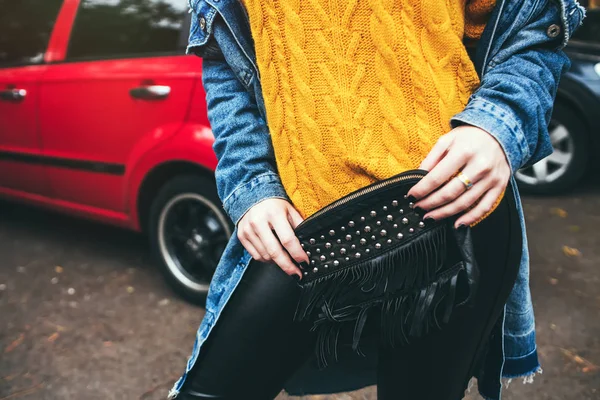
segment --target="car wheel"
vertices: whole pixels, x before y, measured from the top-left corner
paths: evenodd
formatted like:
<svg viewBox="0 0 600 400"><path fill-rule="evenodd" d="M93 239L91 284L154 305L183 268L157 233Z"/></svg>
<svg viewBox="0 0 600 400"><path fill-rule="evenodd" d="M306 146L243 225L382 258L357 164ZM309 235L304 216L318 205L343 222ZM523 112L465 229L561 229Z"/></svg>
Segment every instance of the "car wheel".
<svg viewBox="0 0 600 400"><path fill-rule="evenodd" d="M223 210L213 181L198 175L188 175L174 178L167 182L160 190L151 205L148 228L152 249L161 271L170 285L174 288L176 292L187 300L197 304L204 304L210 281L227 243L233 231L232 223Z"/></svg>
<svg viewBox="0 0 600 400"><path fill-rule="evenodd" d="M556 194L564 191L574 186L582 177L585 173L589 157L588 134L585 124L578 115L569 108L557 102L549 127L549 132L554 152L547 157L531 166L517 171L515 177L523 192L538 194Z"/></svg>

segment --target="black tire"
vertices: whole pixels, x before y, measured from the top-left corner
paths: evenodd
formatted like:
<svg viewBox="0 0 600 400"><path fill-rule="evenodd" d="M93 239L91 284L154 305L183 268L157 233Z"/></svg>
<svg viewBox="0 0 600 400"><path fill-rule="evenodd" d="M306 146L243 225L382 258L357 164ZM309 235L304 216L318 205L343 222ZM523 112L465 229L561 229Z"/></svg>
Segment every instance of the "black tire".
<svg viewBox="0 0 600 400"><path fill-rule="evenodd" d="M564 127L570 139L570 143L564 140L558 143L553 143L555 151L559 150L565 153L573 154L569 161L562 166L551 163L546 167L556 175L548 181L531 182L536 179L533 166L521 170L515 175L520 189L525 193L550 195L563 193L574 187L582 178L586 172L590 157L589 134L587 126L580 115L567 105L557 102L554 108L549 130L551 131L556 127ZM551 160L553 156L549 156L546 160ZM541 163L549 161L542 160Z"/></svg>
<svg viewBox="0 0 600 400"><path fill-rule="evenodd" d="M210 280L227 242L233 231L233 224L223 210L213 181L200 175L184 175L173 178L163 185L152 202L148 220L148 230L151 248L159 269L175 292L191 303L204 305Z"/></svg>

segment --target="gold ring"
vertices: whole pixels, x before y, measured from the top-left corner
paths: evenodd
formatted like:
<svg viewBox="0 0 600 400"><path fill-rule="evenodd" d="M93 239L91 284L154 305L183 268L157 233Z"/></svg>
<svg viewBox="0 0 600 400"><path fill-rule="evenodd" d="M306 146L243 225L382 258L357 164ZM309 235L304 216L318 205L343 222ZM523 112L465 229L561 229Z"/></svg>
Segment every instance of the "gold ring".
<svg viewBox="0 0 600 400"><path fill-rule="evenodd" d="M461 171L456 176L465 186L467 191L468 190L473 186L473 184L469 178Z"/></svg>

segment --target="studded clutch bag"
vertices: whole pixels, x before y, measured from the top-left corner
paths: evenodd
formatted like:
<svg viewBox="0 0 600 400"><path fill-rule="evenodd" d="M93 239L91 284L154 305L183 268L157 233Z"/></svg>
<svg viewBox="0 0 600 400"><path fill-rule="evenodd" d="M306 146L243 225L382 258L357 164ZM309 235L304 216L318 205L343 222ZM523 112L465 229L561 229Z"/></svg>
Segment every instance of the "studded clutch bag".
<svg viewBox="0 0 600 400"><path fill-rule="evenodd" d="M325 367L331 354L337 358L337 342L340 330L345 325L352 324L352 349L360 353L359 341L368 317L378 312L382 342L393 346L407 344L412 337L418 337L434 329L440 329L448 322L455 307L470 304L477 286L478 268L473 257L470 228L453 228L457 216L438 221L424 221L405 194L428 172L421 170L410 170L361 188L329 204L302 221L295 229L295 233L310 260L309 264L299 263L304 275L299 282L301 293L294 318L298 321L312 320L312 330L317 332L317 358L321 367Z"/></svg>

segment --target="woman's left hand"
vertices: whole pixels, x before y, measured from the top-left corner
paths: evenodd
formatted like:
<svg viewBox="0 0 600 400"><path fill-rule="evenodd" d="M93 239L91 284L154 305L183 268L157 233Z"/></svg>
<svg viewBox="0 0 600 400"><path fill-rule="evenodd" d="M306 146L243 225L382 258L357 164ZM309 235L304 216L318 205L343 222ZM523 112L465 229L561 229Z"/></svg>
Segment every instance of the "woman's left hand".
<svg viewBox="0 0 600 400"><path fill-rule="evenodd" d="M488 213L507 186L510 175L510 168L503 150L499 143L492 135L477 127L466 125L456 128L441 137L421 164L420 168L430 172L407 193L416 199L415 206L427 211L423 219L431 218L439 220L459 213L478 203L456 220L455 227L472 224ZM454 176L460 171L471 181L472 187L468 190L463 182Z"/></svg>

